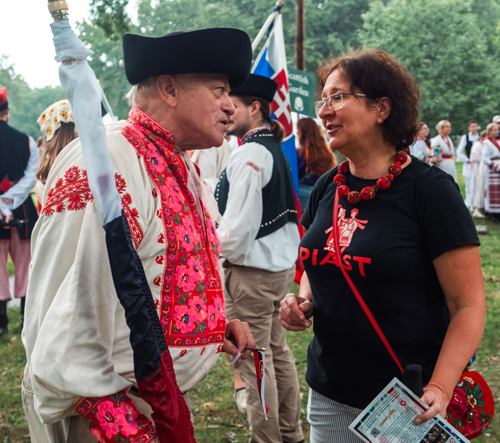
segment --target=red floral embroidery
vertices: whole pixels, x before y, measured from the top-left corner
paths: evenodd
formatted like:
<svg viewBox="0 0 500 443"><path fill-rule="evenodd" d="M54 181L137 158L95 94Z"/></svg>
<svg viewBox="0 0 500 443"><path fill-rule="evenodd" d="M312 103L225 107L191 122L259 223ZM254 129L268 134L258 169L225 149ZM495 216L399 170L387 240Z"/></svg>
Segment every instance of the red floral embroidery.
<svg viewBox="0 0 500 443"><path fill-rule="evenodd" d="M92 397L82 398L76 403L75 408L76 412L80 415L96 440L103 443L119 442L122 443L146 443L152 440L156 435L156 430L151 421L146 418L143 414L139 413L131 399L125 395L126 390L121 392L104 397Z"/></svg>
<svg viewBox="0 0 500 443"><path fill-rule="evenodd" d="M85 170L80 170L79 166L72 166L65 172L64 177L60 177L49 191L47 200L41 212L41 215L50 216L55 212L60 213L66 209L72 211L80 210L85 208L88 202L92 202L93 198L89 188L87 176ZM126 183L124 178L120 175L116 173L115 177L117 189L121 196L122 200L123 209L128 221L134 244L137 249L143 238L143 231L138 221L139 213L135 207L131 207L132 201L130 194L126 192Z"/></svg>
<svg viewBox="0 0 500 443"><path fill-rule="evenodd" d="M193 196L187 186L187 172L183 161L174 151L173 139L167 131L138 109L133 108L130 114L129 124L122 129L122 133L135 148L144 160L148 172L158 191L153 193L161 198L162 211L156 212L163 222L164 232L158 235L158 242L165 244L164 260L156 259L157 263L164 265L164 270L161 278L156 278L153 283L161 287L160 320L169 346L183 347L198 346L223 342L225 329L222 286L220 280L218 261L220 246L213 223L204 209L200 215Z"/></svg>

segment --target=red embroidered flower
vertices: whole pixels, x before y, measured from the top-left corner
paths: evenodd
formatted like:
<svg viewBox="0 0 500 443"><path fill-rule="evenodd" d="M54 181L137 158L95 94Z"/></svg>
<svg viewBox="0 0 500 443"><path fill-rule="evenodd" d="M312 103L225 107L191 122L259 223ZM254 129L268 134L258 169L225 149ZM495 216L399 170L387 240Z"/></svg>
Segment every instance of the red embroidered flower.
<svg viewBox="0 0 500 443"><path fill-rule="evenodd" d="M97 406L97 413L96 415L102 428L106 433L108 439L118 434L121 422L120 417L120 412L111 401L104 401Z"/></svg>
<svg viewBox="0 0 500 443"><path fill-rule="evenodd" d="M208 307L208 314L207 323L209 330L213 330L216 328L218 321L218 310L216 306L212 305L211 305L209 306Z"/></svg>
<svg viewBox="0 0 500 443"><path fill-rule="evenodd" d="M71 167L66 171L64 175L67 182L73 182L79 179L81 174L80 169L76 166L72 166L74 167Z"/></svg>
<svg viewBox="0 0 500 443"><path fill-rule="evenodd" d="M200 322L204 322L207 317L206 300L198 296L193 296L188 300L188 304L191 309L194 320Z"/></svg>
<svg viewBox="0 0 500 443"><path fill-rule="evenodd" d="M175 307L174 317L175 327L179 330L181 334L185 334L189 333L193 331L195 327L195 322L192 316L192 312L189 306L185 305L179 305Z"/></svg>
<svg viewBox="0 0 500 443"><path fill-rule="evenodd" d="M175 274L176 281L180 289L184 292L188 292L192 291L196 288L197 280L197 275L195 270L184 265L180 265L176 267L176 276Z"/></svg>
<svg viewBox="0 0 500 443"><path fill-rule="evenodd" d="M218 320L225 320L225 312L224 301L222 297L218 296L215 299L214 303L216 307L217 311L216 310Z"/></svg>
<svg viewBox="0 0 500 443"><path fill-rule="evenodd" d="M137 419L138 415L139 415L138 411L131 408L125 403L120 403L121 423L121 433L125 436L136 435L138 431L140 425Z"/></svg>
<svg viewBox="0 0 500 443"><path fill-rule="evenodd" d="M205 274L204 269L201 262L197 257L192 256L188 259L187 264L187 266L193 269L198 280L203 281L205 280Z"/></svg>
<svg viewBox="0 0 500 443"><path fill-rule="evenodd" d="M467 396L465 390L459 387L455 387L454 391L448 407L449 412L455 417L462 417L466 412L468 407L468 403Z"/></svg>

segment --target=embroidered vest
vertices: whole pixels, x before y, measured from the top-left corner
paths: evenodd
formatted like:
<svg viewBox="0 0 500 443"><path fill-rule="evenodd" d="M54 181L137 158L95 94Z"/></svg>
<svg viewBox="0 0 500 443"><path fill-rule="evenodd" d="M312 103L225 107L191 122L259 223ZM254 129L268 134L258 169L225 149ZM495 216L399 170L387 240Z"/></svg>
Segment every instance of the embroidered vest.
<svg viewBox="0 0 500 443"><path fill-rule="evenodd" d="M263 204L263 214L260 228L257 234L256 239L264 237L276 231L289 222L298 224L297 212L295 202L293 183L290 167L288 162L279 144L269 130L265 129L249 137L244 144L253 142L261 144L272 154L273 160L273 168L271 180L262 190ZM219 208L220 212L223 216L226 209L230 185L227 176L226 170L224 170L217 184L215 195Z"/></svg>
<svg viewBox="0 0 500 443"><path fill-rule="evenodd" d="M5 121L0 121L0 195L7 191L23 177L30 157L29 136L9 126ZM20 239L30 239L33 228L38 218L37 212L33 202L29 195L24 203L12 212L14 216L17 220L28 220L28 223L17 228ZM9 240L11 237L11 229L2 229L0 232L0 240Z"/></svg>
<svg viewBox="0 0 500 443"><path fill-rule="evenodd" d="M161 217L164 229L157 241L165 244L164 271L161 283L161 304L159 308L159 316L169 346L183 347L196 346L207 344L224 344L225 322L223 292L219 272L218 260L220 247L214 224L202 204L202 215L198 211L196 202L187 185L188 177L185 164L179 155L174 152L174 141L171 134L140 110L132 108L127 125L122 129L122 133L133 146L144 161L149 175L155 185L154 193L160 196L162 208Z"/></svg>

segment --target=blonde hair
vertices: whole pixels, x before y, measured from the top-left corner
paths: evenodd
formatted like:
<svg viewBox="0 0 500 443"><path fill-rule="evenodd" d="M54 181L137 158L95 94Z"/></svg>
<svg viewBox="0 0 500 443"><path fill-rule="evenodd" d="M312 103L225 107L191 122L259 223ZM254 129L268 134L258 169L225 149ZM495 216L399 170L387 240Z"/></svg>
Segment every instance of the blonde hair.
<svg viewBox="0 0 500 443"><path fill-rule="evenodd" d="M442 120L436 125L436 129L438 132L442 132L441 131L443 127L446 123L450 123L450 122L446 120Z"/></svg>
<svg viewBox="0 0 500 443"><path fill-rule="evenodd" d="M487 125L486 130L486 132L489 136L490 131L495 128L499 126L495 123L491 123Z"/></svg>

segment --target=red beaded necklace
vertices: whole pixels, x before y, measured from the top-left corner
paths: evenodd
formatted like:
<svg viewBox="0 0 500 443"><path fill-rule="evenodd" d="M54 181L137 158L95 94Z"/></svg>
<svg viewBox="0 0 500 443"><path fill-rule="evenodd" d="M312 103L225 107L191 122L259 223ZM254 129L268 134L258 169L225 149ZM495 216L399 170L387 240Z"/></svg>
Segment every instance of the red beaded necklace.
<svg viewBox="0 0 500 443"><path fill-rule="evenodd" d="M347 198L348 202L352 204L356 204L362 200L368 201L373 199L379 190L385 190L389 188L394 178L400 175L402 170L402 165L408 160L408 154L404 151L398 151L396 154L396 162L391 165L388 169L389 175L378 179L375 185L366 187L361 190L361 192L351 190L346 184L346 177L344 174L349 172L349 162L348 160L341 163L338 168L338 173L334 178L334 182L338 187L338 193L339 197Z"/></svg>

